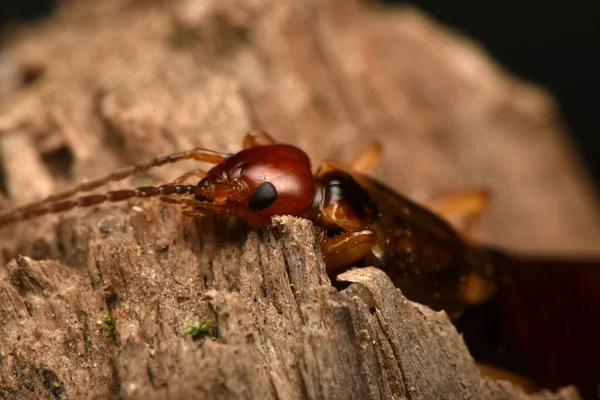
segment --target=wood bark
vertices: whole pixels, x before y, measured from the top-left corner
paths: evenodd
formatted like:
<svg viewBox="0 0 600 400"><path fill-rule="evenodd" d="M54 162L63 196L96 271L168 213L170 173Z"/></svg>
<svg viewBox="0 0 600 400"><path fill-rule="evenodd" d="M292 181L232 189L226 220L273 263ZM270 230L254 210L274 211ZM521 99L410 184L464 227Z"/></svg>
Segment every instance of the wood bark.
<svg viewBox="0 0 600 400"><path fill-rule="evenodd" d="M217 224L183 221L177 212L155 205L138 212L99 212L82 223L75 218L58 225L60 243L69 243L73 261L70 266L54 261L35 261L24 257L8 262L8 278L2 283L1 299L3 319L2 390L6 397L22 398L30 394L46 398L103 398L110 394L128 398L369 399L495 398L524 399L528 396L508 384L483 379L456 330L443 312L438 313L406 300L382 271L374 268L348 271L339 278L356 284L339 293L329 283L311 222L290 217L278 217L274 227L248 233ZM213 320L217 335L197 342L183 332L186 326L203 319ZM97 322L104 313L111 315L115 326L115 342L106 338L106 327ZM572 388L556 395L563 400L579 398ZM548 393L541 393L533 398L558 398Z"/></svg>
<svg viewBox="0 0 600 400"><path fill-rule="evenodd" d="M17 30L6 44L0 83L0 152L4 208L36 199L84 179L90 179L138 161L198 146L225 151L238 151L243 135L252 126L268 130L279 140L304 147L316 163L325 157L346 160L373 138L385 143L385 154L374 175L419 201L453 190L485 185L494 192L494 201L476 237L484 241L522 251L598 252L600 237L598 204L588 179L576 159L552 100L539 89L514 79L489 61L479 48L411 9L382 10L372 3L357 1L151 1L64 1L58 12L46 21ZM283 216L270 227L254 231L225 218L195 221L183 217L176 208L150 200L111 205L28 221L0 232L0 394L6 398L278 398L282 399L471 398L476 399L579 398L574 388L528 396L509 384L483 379L448 317L407 300L381 271L369 268L349 271L339 277L354 284L339 293L329 284L310 221ZM195 165L182 162L110 186L114 188L167 182ZM206 319L213 322L215 334L196 340L183 332L187 326ZM109 327L100 320L105 313L115 322L114 341Z"/></svg>

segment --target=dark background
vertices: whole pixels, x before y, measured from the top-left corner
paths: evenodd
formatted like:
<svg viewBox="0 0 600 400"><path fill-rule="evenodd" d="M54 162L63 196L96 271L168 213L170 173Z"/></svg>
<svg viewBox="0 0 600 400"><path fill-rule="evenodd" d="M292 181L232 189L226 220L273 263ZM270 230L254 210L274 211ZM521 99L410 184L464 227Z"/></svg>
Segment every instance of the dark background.
<svg viewBox="0 0 600 400"><path fill-rule="evenodd" d="M395 0L386 0L390 4L410 3L417 6L444 23L455 27L483 44L499 62L518 76L546 87L559 101L564 117L572 132L573 137L597 183L600 189L600 147L597 139L600 129L600 1L588 0L576 0L568 2L499 0L484 1L478 0L415 0L407 2Z"/></svg>
<svg viewBox="0 0 600 400"><path fill-rule="evenodd" d="M482 43L500 63L520 77L545 86L558 99L565 119L573 134L573 138L579 147L585 162L600 188L600 149L597 138L600 128L600 58L598 54L600 47L600 1L588 0L576 0L567 3L563 2L500 0L483 1L479 0L414 0L410 1L390 0L379 0L389 4L412 4L422 9L440 21L456 28ZM50 0L26 0L16 1L0 0L0 37L7 22L17 22L42 17L50 13L54 2Z"/></svg>

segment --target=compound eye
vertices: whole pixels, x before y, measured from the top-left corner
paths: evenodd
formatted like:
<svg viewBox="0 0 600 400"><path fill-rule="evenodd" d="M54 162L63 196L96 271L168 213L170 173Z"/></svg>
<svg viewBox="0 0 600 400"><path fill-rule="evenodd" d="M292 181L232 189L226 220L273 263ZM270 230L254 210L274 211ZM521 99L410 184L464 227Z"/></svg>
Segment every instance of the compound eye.
<svg viewBox="0 0 600 400"><path fill-rule="evenodd" d="M275 187L271 182L265 182L259 185L250 198L248 202L248 206L251 211L257 212L265 209L274 204L277 199L277 191Z"/></svg>

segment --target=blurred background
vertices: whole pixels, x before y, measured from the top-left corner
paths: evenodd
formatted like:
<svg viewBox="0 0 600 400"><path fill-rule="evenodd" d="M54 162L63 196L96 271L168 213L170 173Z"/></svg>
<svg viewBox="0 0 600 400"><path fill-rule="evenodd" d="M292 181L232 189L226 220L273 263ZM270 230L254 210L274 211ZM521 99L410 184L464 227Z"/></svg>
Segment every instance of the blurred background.
<svg viewBox="0 0 600 400"><path fill-rule="evenodd" d="M598 54L600 47L600 2L590 1L554 2L505 0L501 1L456 0L451 2L431 0L414 0L409 3L424 10L440 21L456 28L485 46L503 66L518 76L546 87L559 101L565 118L596 182L597 188L600 181L600 148L597 137L600 126L600 58ZM390 4L402 4L407 2L395 0L386 0Z"/></svg>
<svg viewBox="0 0 600 400"><path fill-rule="evenodd" d="M600 58L597 53L600 48L600 2L578 0L566 3L508 0L483 2L476 0L458 0L450 2L431 0L379 0L388 5L410 4L419 8L445 24L455 28L479 42L506 68L522 78L543 86L555 96L559 103L565 120L573 134L573 138L581 153L585 163L596 182L596 187L600 189L600 148L597 137L600 126ZM0 1L0 35L9 24L42 18L53 11L54 0L23 0L19 2Z"/></svg>
<svg viewBox="0 0 600 400"><path fill-rule="evenodd" d="M566 121L591 173L595 177L596 186L600 188L600 148L597 137L600 124L600 58L597 53L600 48L600 2L586 1L575 1L567 3L558 3L534 1L525 2L513 0L482 2L475 0L460 0L449 2L430 0L403 1L399 0L381 0L387 4L412 4L444 23L457 29L479 42L489 50L504 67L520 77L543 86L558 99ZM53 0L25 0L18 2L0 2L0 30L9 24L42 18L52 12L54 5Z"/></svg>

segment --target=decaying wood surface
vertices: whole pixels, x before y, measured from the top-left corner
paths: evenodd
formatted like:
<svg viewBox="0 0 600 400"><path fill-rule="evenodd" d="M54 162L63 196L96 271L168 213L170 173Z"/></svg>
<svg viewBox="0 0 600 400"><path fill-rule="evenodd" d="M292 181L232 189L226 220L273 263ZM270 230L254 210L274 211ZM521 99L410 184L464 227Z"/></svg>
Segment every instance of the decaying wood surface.
<svg viewBox="0 0 600 400"><path fill-rule="evenodd" d="M103 398L108 392L125 398L374 399L493 398L522 399L529 398L507 384L482 379L462 340L445 315L406 300L379 269L351 270L340 278L357 284L339 293L329 284L311 222L290 217L278 218L274 227L247 234L212 226L205 221L196 224L163 207L152 206L132 212L98 212L83 223L75 218L59 224L58 232L76 260L69 267L54 261L12 260L7 266L9 274L0 291L4 329L2 363L3 394L20 398L32 393L45 398ZM186 326L203 319L213 320L217 338L196 342L182 333ZM108 341L104 328L96 322L104 312L111 316L115 325L115 342ZM576 399L576 392L566 388L558 398ZM547 393L534 398L556 398Z"/></svg>
<svg viewBox="0 0 600 400"><path fill-rule="evenodd" d="M478 234L482 240L514 249L531 251L594 252L600 248L599 208L588 181L575 159L551 100L542 91L511 78L490 63L479 50L411 9L383 10L369 2L336 0L287 2L269 0L89 1L68 2L51 19L15 33L2 56L0 119L1 205L6 207L39 198L84 179L93 178L134 162L198 146L236 152L245 131L254 126L269 130L277 139L304 147L317 162L326 156L346 160L371 139L384 141L386 152L374 175L417 200L472 186L488 186L496 196ZM249 232L229 221L189 221L171 207L151 201L132 201L125 205L102 207L23 223L0 232L0 318L0 393L7 398L104 398L110 395L125 398L474 398L529 398L509 385L482 380L457 333L443 313L436 313L405 300L379 270L350 271L341 278L356 283L338 294L325 274L309 221L281 217L272 228ZM186 163L162 168L113 187L167 182L191 167ZM186 326L206 318L215 322L216 336L196 341L181 332ZM107 340L108 326L99 321L105 313L115 322L115 341ZM574 390L566 388L555 397L543 392L535 398L578 398Z"/></svg>

